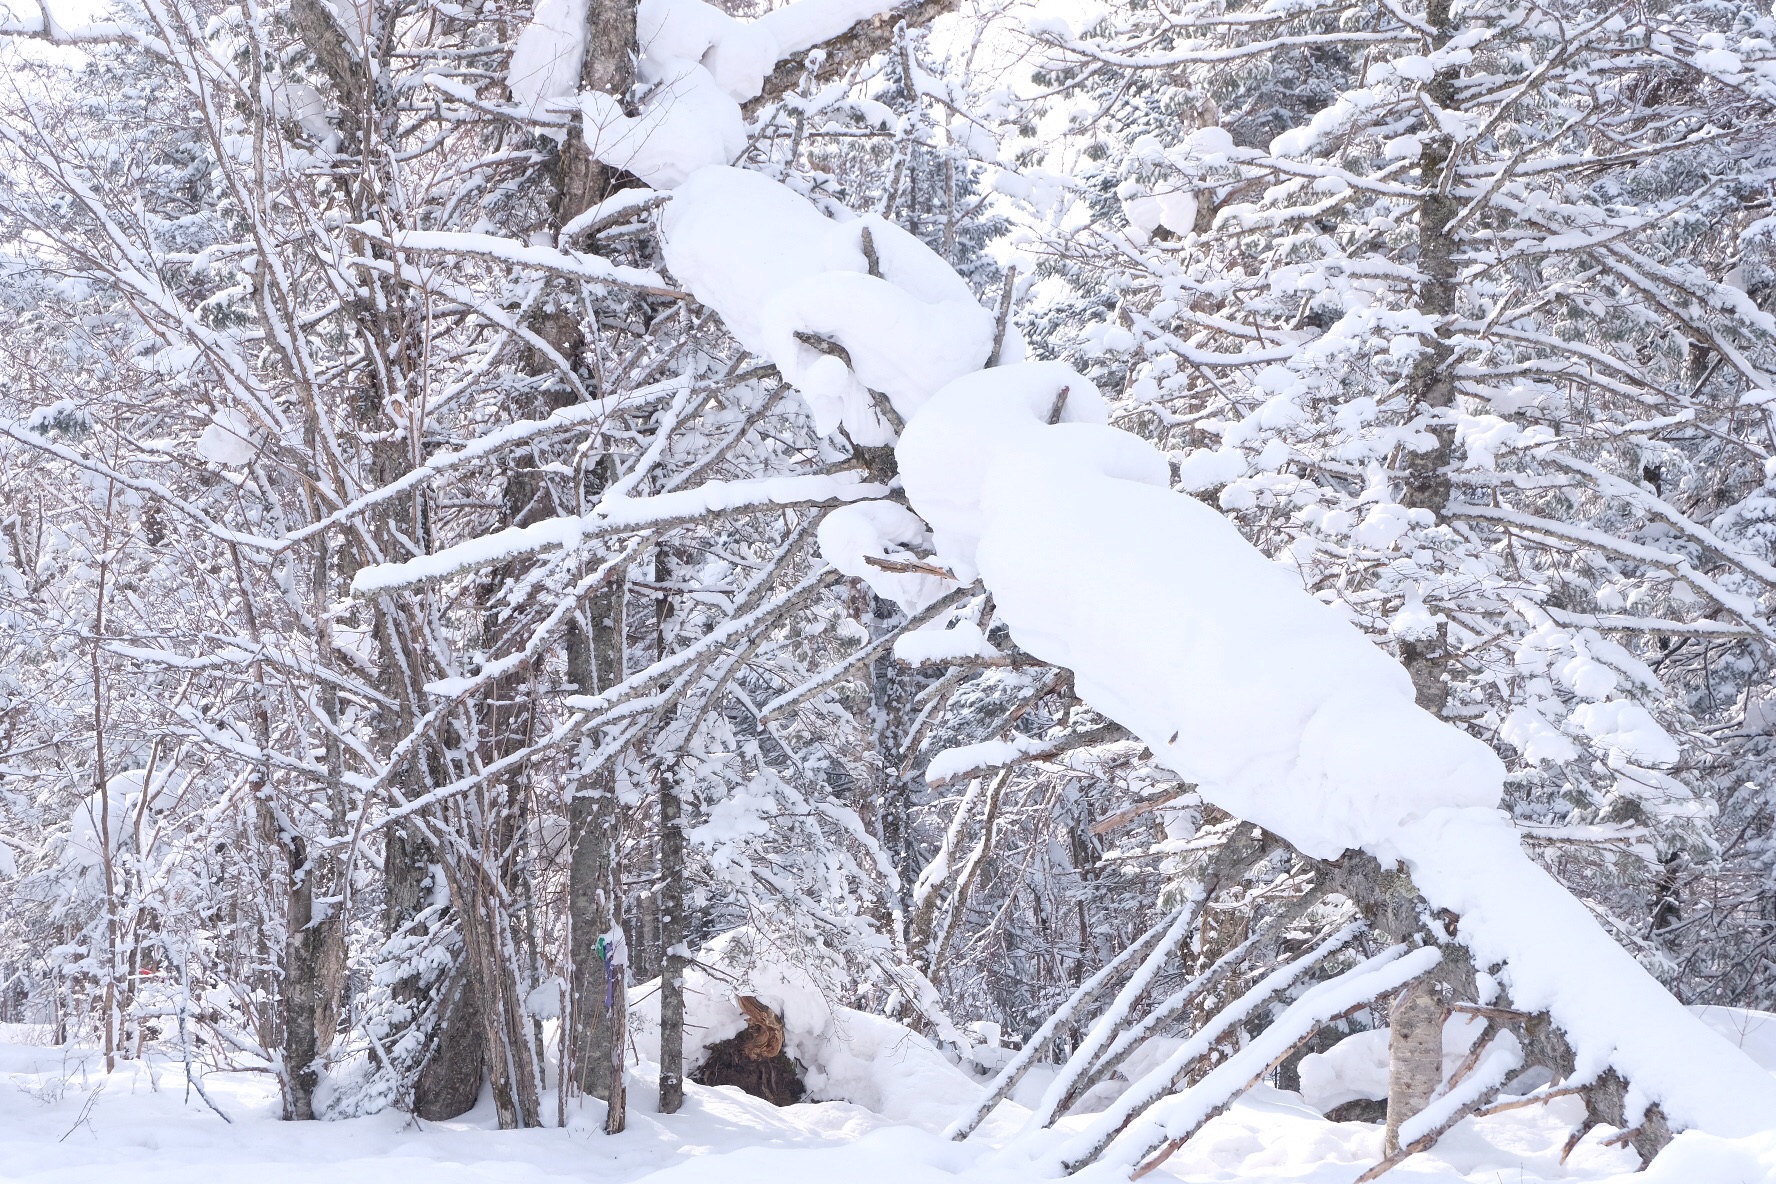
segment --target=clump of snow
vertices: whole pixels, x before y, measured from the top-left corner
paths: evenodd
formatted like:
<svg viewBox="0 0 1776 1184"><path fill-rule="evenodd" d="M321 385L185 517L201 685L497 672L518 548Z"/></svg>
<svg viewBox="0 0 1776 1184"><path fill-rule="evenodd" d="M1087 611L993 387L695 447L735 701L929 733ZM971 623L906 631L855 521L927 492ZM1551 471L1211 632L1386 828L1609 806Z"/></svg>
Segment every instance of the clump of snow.
<svg viewBox="0 0 1776 1184"><path fill-rule="evenodd" d="M112 855L134 847L138 820L146 821L151 836L161 813L175 803L183 786L183 780L176 786L167 770L158 771L146 801L142 801L147 770L137 769L116 774L107 781L103 795L96 791L81 800L72 811L61 857L61 865L70 871L83 872L98 868L104 862L107 842Z"/></svg>
<svg viewBox="0 0 1776 1184"><path fill-rule="evenodd" d="M702 0L644 0L637 6L637 35L642 51L642 73L645 82L656 82L667 63L681 62L701 65L729 98L738 104L757 95L762 81L782 54L777 42L763 22L742 22Z"/></svg>
<svg viewBox="0 0 1776 1184"><path fill-rule="evenodd" d="M972 579L979 573L973 560L986 522L981 507L987 476L1000 455L1016 451L1019 441L1044 426L1058 405L1062 424L1103 426L1108 423L1108 407L1094 384L1061 362L1030 362L971 373L951 384L909 424L897 451L901 478L918 512L931 525L937 549L961 579ZM1170 482L1163 457L1146 467L1146 479L1162 486Z"/></svg>
<svg viewBox="0 0 1776 1184"><path fill-rule="evenodd" d="M251 421L242 413L231 408L223 408L216 411L198 438L196 450L203 459L223 467L237 467L248 463L257 455L257 447L254 440L257 433Z"/></svg>
<svg viewBox="0 0 1776 1184"><path fill-rule="evenodd" d="M642 104L639 116L627 117L616 97L591 90L580 97L587 147L597 159L613 167L628 170L654 186L669 189L680 184L697 169L734 162L746 148L746 130L739 110L706 68L694 62L676 61L669 63Z"/></svg>
<svg viewBox="0 0 1776 1184"><path fill-rule="evenodd" d="M678 187L664 214L665 258L672 272L714 310L743 344L771 360L802 394L822 434L844 427L857 444L881 445L894 438L869 392L882 392L900 416L909 418L940 386L984 364L991 350L995 319L975 301L965 282L923 243L894 224L872 215L841 223L825 217L807 199L757 173L729 168L704 168ZM846 353L850 364L798 337L798 333L832 342ZM861 236L868 230L882 276L872 276Z"/></svg>
<svg viewBox="0 0 1776 1184"><path fill-rule="evenodd" d="M1676 743L1643 706L1633 700L1618 699L1605 702L1583 703L1573 709L1571 716L1573 722L1595 741L1634 762L1668 766L1676 763L1680 755Z"/></svg>
<svg viewBox="0 0 1776 1184"><path fill-rule="evenodd" d="M904 633L895 640L893 651L898 660L911 664L962 661L972 658L991 658L999 656L978 625L964 621L944 629L938 621L921 629Z"/></svg>
<svg viewBox="0 0 1776 1184"><path fill-rule="evenodd" d="M909 615L915 614L941 597L954 583L929 574L888 571L865 561L870 558L916 562L918 556L905 548L925 543L927 532L925 525L916 515L897 503L883 500L852 503L829 512L818 525L817 536L822 557L842 573L860 579L879 595L896 602Z"/></svg>
<svg viewBox="0 0 1776 1184"><path fill-rule="evenodd" d="M1180 487L1189 492L1196 493L1219 487L1245 475L1248 466L1243 453L1237 448L1224 446L1218 449L1194 449L1181 457L1178 463L1178 482Z"/></svg>
<svg viewBox="0 0 1776 1184"><path fill-rule="evenodd" d="M508 70L508 86L514 98L532 118L543 117L555 101L571 98L578 91L585 46L587 0L539 0L530 21L517 37Z"/></svg>

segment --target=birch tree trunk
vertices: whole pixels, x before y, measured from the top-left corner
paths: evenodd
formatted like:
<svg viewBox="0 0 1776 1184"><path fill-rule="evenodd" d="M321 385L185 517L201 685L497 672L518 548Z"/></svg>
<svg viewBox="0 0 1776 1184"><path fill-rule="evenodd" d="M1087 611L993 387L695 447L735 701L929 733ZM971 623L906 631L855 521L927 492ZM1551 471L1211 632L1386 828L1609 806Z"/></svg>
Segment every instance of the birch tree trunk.
<svg viewBox="0 0 1776 1184"><path fill-rule="evenodd" d="M1402 1124L1425 1108L1441 1083L1442 1059L1442 1029L1446 1013L1432 978L1422 977L1403 986L1390 1011L1389 1076L1384 1154L1391 1156L1400 1148L1399 1133Z"/></svg>

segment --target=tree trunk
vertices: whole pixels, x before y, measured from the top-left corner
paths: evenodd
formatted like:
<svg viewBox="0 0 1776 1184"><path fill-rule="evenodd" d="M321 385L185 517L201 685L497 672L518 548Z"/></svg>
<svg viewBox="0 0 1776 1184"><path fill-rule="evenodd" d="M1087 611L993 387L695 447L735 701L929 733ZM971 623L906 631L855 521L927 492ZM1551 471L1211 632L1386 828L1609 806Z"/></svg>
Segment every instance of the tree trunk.
<svg viewBox="0 0 1776 1184"><path fill-rule="evenodd" d="M624 985L600 951L600 940L620 931L621 892L614 762L607 765L579 781L569 805L569 843L570 1029L566 1075L578 1092L604 1098L615 1109L621 1105L621 1075L612 1080L613 1047L620 1056L624 1034L616 1020ZM618 577L588 598L583 620L575 620L568 629L566 643L569 679L584 693L594 694L619 680L622 673L623 580Z"/></svg>
<svg viewBox="0 0 1776 1184"><path fill-rule="evenodd" d="M311 862L303 836L290 836L289 855L291 881L284 953L284 1067L289 1073L289 1117L304 1121L314 1117L314 1088L320 1084L320 1057L327 1053L339 1020L339 999L345 985L345 933L336 910L324 906L319 917L314 910L314 889L321 878L320 860Z"/></svg>
<svg viewBox="0 0 1776 1184"><path fill-rule="evenodd" d="M627 951L620 925L613 925L606 937L604 956L608 969L610 984L610 1024L612 1036L609 1048L608 1072L610 1081L605 1128L606 1134L619 1134L626 1128L626 1038L627 1034L626 995Z"/></svg>
<svg viewBox="0 0 1776 1184"><path fill-rule="evenodd" d="M1427 975L1407 984L1397 995L1390 1012L1389 1077L1384 1155L1392 1156L1400 1147L1399 1132L1403 1123L1426 1108L1442 1081L1442 1031L1446 1010L1433 981Z"/></svg>
<svg viewBox="0 0 1776 1184"><path fill-rule="evenodd" d="M475 1106L486 1074L484 1024L474 977L458 966L440 993L440 1012L431 1049L416 1080L412 1113L425 1121L443 1121L461 1116Z"/></svg>
<svg viewBox="0 0 1776 1184"><path fill-rule="evenodd" d="M1435 442L1428 450L1407 452L1402 503L1409 509L1426 509L1439 516L1445 514L1451 494L1450 468L1454 453L1456 392L1453 372L1454 354L1445 326L1421 340L1426 349L1416 358L1406 386L1412 408L1433 420L1426 428ZM1438 182L1455 146L1449 134L1427 136L1420 160L1420 182L1428 191L1419 209L1418 265L1425 278L1419 286L1418 311L1441 322L1455 311L1457 291L1456 241L1448 228L1460 209L1456 198L1438 189ZM1414 684L1418 706L1440 716L1449 698L1445 674L1449 659L1441 625L1434 636L1401 640L1400 656ZM1451 111L1458 107L1456 91L1460 67L1438 70L1426 88L1437 107ZM1438 48L1447 42L1451 32L1449 0L1431 0L1426 10Z"/></svg>
<svg viewBox="0 0 1776 1184"><path fill-rule="evenodd" d="M659 1112L666 1114L677 1113L683 1101L685 943L688 937L684 884L684 838L681 821L682 807L676 774L668 769L662 772L659 785L660 914L663 954L661 970Z"/></svg>

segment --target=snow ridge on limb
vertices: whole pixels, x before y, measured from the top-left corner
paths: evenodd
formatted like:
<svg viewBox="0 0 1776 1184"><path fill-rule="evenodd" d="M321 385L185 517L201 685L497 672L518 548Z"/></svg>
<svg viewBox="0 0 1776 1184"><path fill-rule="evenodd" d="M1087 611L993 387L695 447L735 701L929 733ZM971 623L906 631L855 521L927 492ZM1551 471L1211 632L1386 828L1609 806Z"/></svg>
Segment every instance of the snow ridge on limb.
<svg viewBox="0 0 1776 1184"><path fill-rule="evenodd" d="M405 561L375 565L362 569L354 578L351 589L356 597L380 594L541 551L578 545L581 541L671 525L718 515L840 504L883 496L886 487L857 480L853 473L712 481L696 487L653 496L605 498L590 514L555 517L527 526L510 528Z"/></svg>
<svg viewBox="0 0 1776 1184"><path fill-rule="evenodd" d="M616 264L598 255L539 246L489 234L398 229L388 232L375 222L355 224L351 228L370 239L398 251L479 256L518 266L531 267L570 277L627 288L666 298L685 299L688 294L669 286L657 272Z"/></svg>
<svg viewBox="0 0 1776 1184"><path fill-rule="evenodd" d="M936 394L908 427L900 444L901 470L912 504L932 525L940 557L960 574L978 571L1020 648L1074 672L1082 699L1135 733L1209 801L1323 859L1355 847L1407 863L1429 902L1463 918L1458 935L1483 966L1502 963L1519 1005L1548 1010L1578 1051L1580 1079L1614 1067L1631 1082L1630 1119L1656 1101L1675 1125L1740 1136L1776 1122L1776 1082L1692 1017L1596 925L1584 908L1523 854L1513 828L1496 812L1504 771L1490 747L1418 709L1406 671L1249 545L1228 520L1201 503L1168 490L1159 453L1129 434L1088 423L1045 423L1059 377L1051 367L1020 366L971 374ZM1069 417L1096 398L1082 378L1067 402Z"/></svg>
<svg viewBox="0 0 1776 1184"><path fill-rule="evenodd" d="M1297 958L1270 972L1225 1007L1169 1056L1134 1083L1105 1110L1094 1116L1087 1125L1058 1149L1059 1165L1069 1172L1095 1161L1112 1142L1125 1137L1126 1128L1156 1115L1155 1108L1167 1098L1190 1066L1210 1051L1229 1030L1368 930L1361 921L1346 925ZM1376 970L1400 959L1405 947L1393 946L1358 965L1342 978ZM1131 1165L1164 1140L1155 1138L1127 1160Z"/></svg>
<svg viewBox="0 0 1776 1184"><path fill-rule="evenodd" d="M896 449L911 506L931 525L939 557L963 581L979 574L1021 649L1073 672L1081 698L1134 733L1213 804L1281 836L1307 855L1329 860L1354 847L1408 863L1429 902L1465 918L1460 934L1485 966L1501 962L1514 989L1522 965L1525 1005L1544 1006L1573 1041L1582 1074L1615 1066L1634 1083L1630 1118L1655 1101L1675 1123L1729 1135L1764 1128L1776 1114L1776 1084L1681 1008L1524 854L1496 807L1505 770L1489 746L1421 710L1406 671L1247 543L1230 521L1200 502L1170 491L1167 461L1147 441L1108 426L1105 404L1090 382L1064 365L1032 362L967 373L916 405ZM802 250L817 211L765 177L719 168L700 172L687 184L760 195L685 219L682 189L665 218L668 263L674 274L746 339L776 277L752 259ZM905 353L919 347L915 325L874 324L872 346ZM1576 960L1612 970L1588 975L1584 993L1561 992L1560 977ZM1640 1006L1659 1017L1660 1031L1630 1012ZM1471 880L1437 873L1448 866L1469 867ZM950 1130L965 1135L983 1116L973 1114ZM1684 1068L1700 1048L1706 1073Z"/></svg>

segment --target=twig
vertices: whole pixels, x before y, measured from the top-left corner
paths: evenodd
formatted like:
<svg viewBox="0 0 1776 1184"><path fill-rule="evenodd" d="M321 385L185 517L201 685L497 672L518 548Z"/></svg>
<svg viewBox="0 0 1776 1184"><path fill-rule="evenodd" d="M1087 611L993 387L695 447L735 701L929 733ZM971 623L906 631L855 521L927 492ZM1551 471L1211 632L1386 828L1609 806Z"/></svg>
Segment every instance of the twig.
<svg viewBox="0 0 1776 1184"><path fill-rule="evenodd" d="M986 365L990 368L999 365L1003 346L1007 330L1017 271L1016 265L1011 265L1006 271L997 312L993 347Z"/></svg>
<svg viewBox="0 0 1776 1184"><path fill-rule="evenodd" d="M1048 416L1047 423L1051 426L1058 424L1063 413L1070 393L1070 385L1062 387L1057 393Z"/></svg>
<svg viewBox="0 0 1776 1184"><path fill-rule="evenodd" d="M933 564L914 561L905 561L873 556L863 556L865 563L880 570L897 574L923 574L955 582L957 578L950 570Z"/></svg>
<svg viewBox="0 0 1776 1184"><path fill-rule="evenodd" d="M1180 783L1146 798L1127 808L1091 824L1088 829L1092 835L1102 835L1194 791L1196 786L1186 783Z"/></svg>
<svg viewBox="0 0 1776 1184"><path fill-rule="evenodd" d="M90 1129L90 1114L95 1105L98 1098L104 1091L108 1082L102 1080L87 1096L80 1112L72 1126L58 1139L58 1143L65 1141L73 1132L83 1125L87 1125Z"/></svg>
<svg viewBox="0 0 1776 1184"><path fill-rule="evenodd" d="M868 274L875 278L883 278L879 258L871 230L868 226L861 227L860 238L861 248L867 262Z"/></svg>

